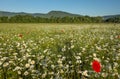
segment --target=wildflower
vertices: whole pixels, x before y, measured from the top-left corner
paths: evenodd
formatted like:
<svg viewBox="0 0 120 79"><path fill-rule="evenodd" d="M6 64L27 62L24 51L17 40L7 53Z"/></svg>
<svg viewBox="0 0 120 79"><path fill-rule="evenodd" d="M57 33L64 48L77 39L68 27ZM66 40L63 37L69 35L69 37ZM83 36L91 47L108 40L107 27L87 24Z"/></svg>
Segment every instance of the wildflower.
<svg viewBox="0 0 120 79"><path fill-rule="evenodd" d="M19 47L20 46L20 42L19 44L18 42L16 47Z"/></svg>
<svg viewBox="0 0 120 79"><path fill-rule="evenodd" d="M74 47L74 45L72 45L71 48L72 50Z"/></svg>
<svg viewBox="0 0 120 79"><path fill-rule="evenodd" d="M99 72L101 71L101 67L100 63L96 60L95 59L92 63L92 67L94 71L98 73Z"/></svg>
<svg viewBox="0 0 120 79"><path fill-rule="evenodd" d="M111 65L108 65L108 68L111 72L112 68Z"/></svg>
<svg viewBox="0 0 120 79"><path fill-rule="evenodd" d="M17 72L20 76L21 72L21 71L17 71Z"/></svg>
<svg viewBox="0 0 120 79"><path fill-rule="evenodd" d="M97 46L96 47L97 50L102 50L102 48Z"/></svg>
<svg viewBox="0 0 120 79"><path fill-rule="evenodd" d="M17 65L13 71L19 70L23 69L22 68L18 66Z"/></svg>
<svg viewBox="0 0 120 79"><path fill-rule="evenodd" d="M65 60L67 58L63 56L62 59L63 60Z"/></svg>
<svg viewBox="0 0 120 79"><path fill-rule="evenodd" d="M51 65L51 68L54 69L56 67L53 65Z"/></svg>
<svg viewBox="0 0 120 79"><path fill-rule="evenodd" d="M82 51L85 51L86 49L87 48L82 48Z"/></svg>
<svg viewBox="0 0 120 79"><path fill-rule="evenodd" d="M120 38L120 35L118 35L117 38Z"/></svg>
<svg viewBox="0 0 120 79"><path fill-rule="evenodd" d="M111 38L109 39L113 40L114 39L113 35L109 37Z"/></svg>
<svg viewBox="0 0 120 79"><path fill-rule="evenodd" d="M25 64L25 67L28 68L30 67L30 64L26 63L28 64Z"/></svg>
<svg viewBox="0 0 120 79"><path fill-rule="evenodd" d="M28 59L28 63L31 63L31 59Z"/></svg>
<svg viewBox="0 0 120 79"><path fill-rule="evenodd" d="M61 63L60 62L59 67L63 67L63 64Z"/></svg>
<svg viewBox="0 0 120 79"><path fill-rule="evenodd" d="M35 62L33 59L31 62L32 65L36 63Z"/></svg>
<svg viewBox="0 0 120 79"><path fill-rule="evenodd" d="M10 64L7 62L3 64L3 67L6 67Z"/></svg>
<svg viewBox="0 0 120 79"><path fill-rule="evenodd" d="M47 74L52 75L54 74L54 72L50 72Z"/></svg>
<svg viewBox="0 0 120 79"><path fill-rule="evenodd" d="M60 73L64 73L64 72L61 68Z"/></svg>
<svg viewBox="0 0 120 79"><path fill-rule="evenodd" d="M31 72L34 73L37 71L32 69Z"/></svg>
<svg viewBox="0 0 120 79"><path fill-rule="evenodd" d="M65 45L62 49L63 52L66 51L66 47Z"/></svg>
<svg viewBox="0 0 120 79"><path fill-rule="evenodd" d="M63 62L59 59L57 62L60 64Z"/></svg>
<svg viewBox="0 0 120 79"><path fill-rule="evenodd" d="M118 67L119 66L117 62L114 62L114 67Z"/></svg>
<svg viewBox="0 0 120 79"><path fill-rule="evenodd" d="M49 49L46 49L42 52L46 53L48 50Z"/></svg>
<svg viewBox="0 0 120 79"><path fill-rule="evenodd" d="M81 75L82 71L80 70L76 73L80 73Z"/></svg>
<svg viewBox="0 0 120 79"><path fill-rule="evenodd" d="M33 69L35 66L34 65L30 65L30 69Z"/></svg>
<svg viewBox="0 0 120 79"><path fill-rule="evenodd" d="M78 60L82 58L80 56L76 56L74 57Z"/></svg>
<svg viewBox="0 0 120 79"><path fill-rule="evenodd" d="M93 56L96 57L96 53L93 53Z"/></svg>
<svg viewBox="0 0 120 79"><path fill-rule="evenodd" d="M21 34L17 35L21 38L24 36Z"/></svg>
<svg viewBox="0 0 120 79"><path fill-rule="evenodd" d="M95 57L95 58L92 59L99 61L100 63L101 60L100 59Z"/></svg>
<svg viewBox="0 0 120 79"><path fill-rule="evenodd" d="M65 33L65 30L63 29L60 31L63 33Z"/></svg>
<svg viewBox="0 0 120 79"><path fill-rule="evenodd" d="M24 79L21 77L19 77L19 79Z"/></svg>
<svg viewBox="0 0 120 79"><path fill-rule="evenodd" d="M0 65L2 65L2 62L0 60Z"/></svg>
<svg viewBox="0 0 120 79"><path fill-rule="evenodd" d="M59 58L63 57L61 55L57 55L58 59Z"/></svg>
<svg viewBox="0 0 120 79"><path fill-rule="evenodd" d="M50 79L54 79L52 75Z"/></svg>
<svg viewBox="0 0 120 79"><path fill-rule="evenodd" d="M25 71L24 74L26 76L30 73L27 71Z"/></svg>
<svg viewBox="0 0 120 79"><path fill-rule="evenodd" d="M9 61L10 64L13 64L15 62L13 61Z"/></svg>
<svg viewBox="0 0 120 79"><path fill-rule="evenodd" d="M86 76L90 76L87 74L89 72L86 70L82 73L82 75Z"/></svg>
<svg viewBox="0 0 120 79"><path fill-rule="evenodd" d="M18 55L18 53L13 53L14 56Z"/></svg>
<svg viewBox="0 0 120 79"><path fill-rule="evenodd" d="M46 71L43 75L42 73L42 78L45 78L47 74Z"/></svg>
<svg viewBox="0 0 120 79"><path fill-rule="evenodd" d="M8 57L3 57L4 58L0 59L4 61L8 59Z"/></svg>
<svg viewBox="0 0 120 79"><path fill-rule="evenodd" d="M108 73L103 73L101 74L103 77L107 77L108 75Z"/></svg>
<svg viewBox="0 0 120 79"><path fill-rule="evenodd" d="M76 63L78 64L82 62L81 60L77 60Z"/></svg>
<svg viewBox="0 0 120 79"><path fill-rule="evenodd" d="M30 52L32 50L28 49L27 48L27 52Z"/></svg>
<svg viewBox="0 0 120 79"><path fill-rule="evenodd" d="M27 48L27 46L24 42L23 47L23 48Z"/></svg>

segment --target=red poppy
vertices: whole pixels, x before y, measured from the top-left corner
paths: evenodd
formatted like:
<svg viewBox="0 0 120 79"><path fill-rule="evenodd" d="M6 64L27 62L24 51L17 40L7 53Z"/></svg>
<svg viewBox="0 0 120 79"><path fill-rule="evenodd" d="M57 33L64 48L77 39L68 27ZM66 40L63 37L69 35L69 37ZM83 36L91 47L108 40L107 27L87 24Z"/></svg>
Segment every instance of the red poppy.
<svg viewBox="0 0 120 79"><path fill-rule="evenodd" d="M118 35L117 38L120 38L120 35Z"/></svg>
<svg viewBox="0 0 120 79"><path fill-rule="evenodd" d="M100 62L99 62L96 60L95 59L92 63L92 67L94 71L98 73L99 72L101 71L101 67Z"/></svg>
<svg viewBox="0 0 120 79"><path fill-rule="evenodd" d="M19 34L19 37L22 38L24 36L21 34Z"/></svg>
<svg viewBox="0 0 120 79"><path fill-rule="evenodd" d="M65 30L63 29L62 28L61 32L65 33Z"/></svg>

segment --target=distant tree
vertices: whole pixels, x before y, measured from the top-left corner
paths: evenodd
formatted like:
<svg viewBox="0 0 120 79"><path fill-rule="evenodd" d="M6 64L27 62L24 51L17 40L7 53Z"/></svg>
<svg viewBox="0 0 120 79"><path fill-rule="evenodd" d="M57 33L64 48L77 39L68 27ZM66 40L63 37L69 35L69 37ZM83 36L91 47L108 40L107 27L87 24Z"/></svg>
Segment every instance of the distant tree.
<svg viewBox="0 0 120 79"><path fill-rule="evenodd" d="M5 17L0 17L0 22L4 22L17 23L98 23L103 22L103 18L101 17L92 17L86 16L72 17L67 16L63 17L57 17L51 16L50 18L36 17L35 17L31 15L15 15L17 16L9 17L10 18L3 16ZM107 22L116 22L116 23L120 22L120 18L111 18L104 21Z"/></svg>
<svg viewBox="0 0 120 79"><path fill-rule="evenodd" d="M103 18L99 16L97 17L91 17L91 22L95 23L99 23L103 22Z"/></svg>
<svg viewBox="0 0 120 79"><path fill-rule="evenodd" d="M8 17L6 16L2 16L4 17L0 17L0 23L4 23L8 22Z"/></svg>
<svg viewBox="0 0 120 79"><path fill-rule="evenodd" d="M29 15L18 15L11 17L9 20L9 22L22 23L28 23L35 22L35 18L33 16Z"/></svg>
<svg viewBox="0 0 120 79"><path fill-rule="evenodd" d="M114 18L109 18L105 20L105 22L114 23L120 23L120 17L112 17Z"/></svg>

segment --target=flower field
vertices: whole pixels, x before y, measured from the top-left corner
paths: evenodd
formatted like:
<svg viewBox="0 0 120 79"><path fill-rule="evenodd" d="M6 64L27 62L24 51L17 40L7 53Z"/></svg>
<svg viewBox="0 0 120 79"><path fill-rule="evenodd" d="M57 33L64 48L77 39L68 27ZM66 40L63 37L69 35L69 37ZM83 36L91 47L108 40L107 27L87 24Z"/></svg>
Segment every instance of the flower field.
<svg viewBox="0 0 120 79"><path fill-rule="evenodd" d="M15 24L11 24L7 23L9 24L0 24L0 79L120 79L120 24L19 24L21 23Z"/></svg>

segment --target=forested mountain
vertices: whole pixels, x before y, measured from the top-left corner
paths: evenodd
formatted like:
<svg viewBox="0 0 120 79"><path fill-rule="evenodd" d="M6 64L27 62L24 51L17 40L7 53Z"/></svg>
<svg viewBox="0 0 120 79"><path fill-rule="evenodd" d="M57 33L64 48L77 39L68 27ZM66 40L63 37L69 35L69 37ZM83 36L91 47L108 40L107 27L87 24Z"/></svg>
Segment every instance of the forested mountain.
<svg viewBox="0 0 120 79"><path fill-rule="evenodd" d="M120 17L120 14L116 14L118 15L109 15L103 16L104 19L115 18L116 17Z"/></svg>
<svg viewBox="0 0 120 79"><path fill-rule="evenodd" d="M120 23L120 15L116 15L104 16L98 16L94 17L88 16L84 16L76 14L68 13L69 12L57 11L51 11L45 14L41 13L30 13L20 12L16 13L14 12L10 12L0 11L0 23L102 23L104 22L109 23L107 22L114 23Z"/></svg>
<svg viewBox="0 0 120 79"><path fill-rule="evenodd" d="M40 17L49 18L53 16L56 17L63 17L67 16L71 17L80 16L82 15L74 14L70 13L61 11L51 11L45 14L41 13L32 13L18 12L12 12L0 11L0 16L6 16L11 17L17 15L31 15L35 17L38 16L36 17Z"/></svg>
<svg viewBox="0 0 120 79"><path fill-rule="evenodd" d="M17 13L13 12L1 11L0 12L0 16L4 16L11 17L17 15L25 15L30 13L19 12Z"/></svg>

